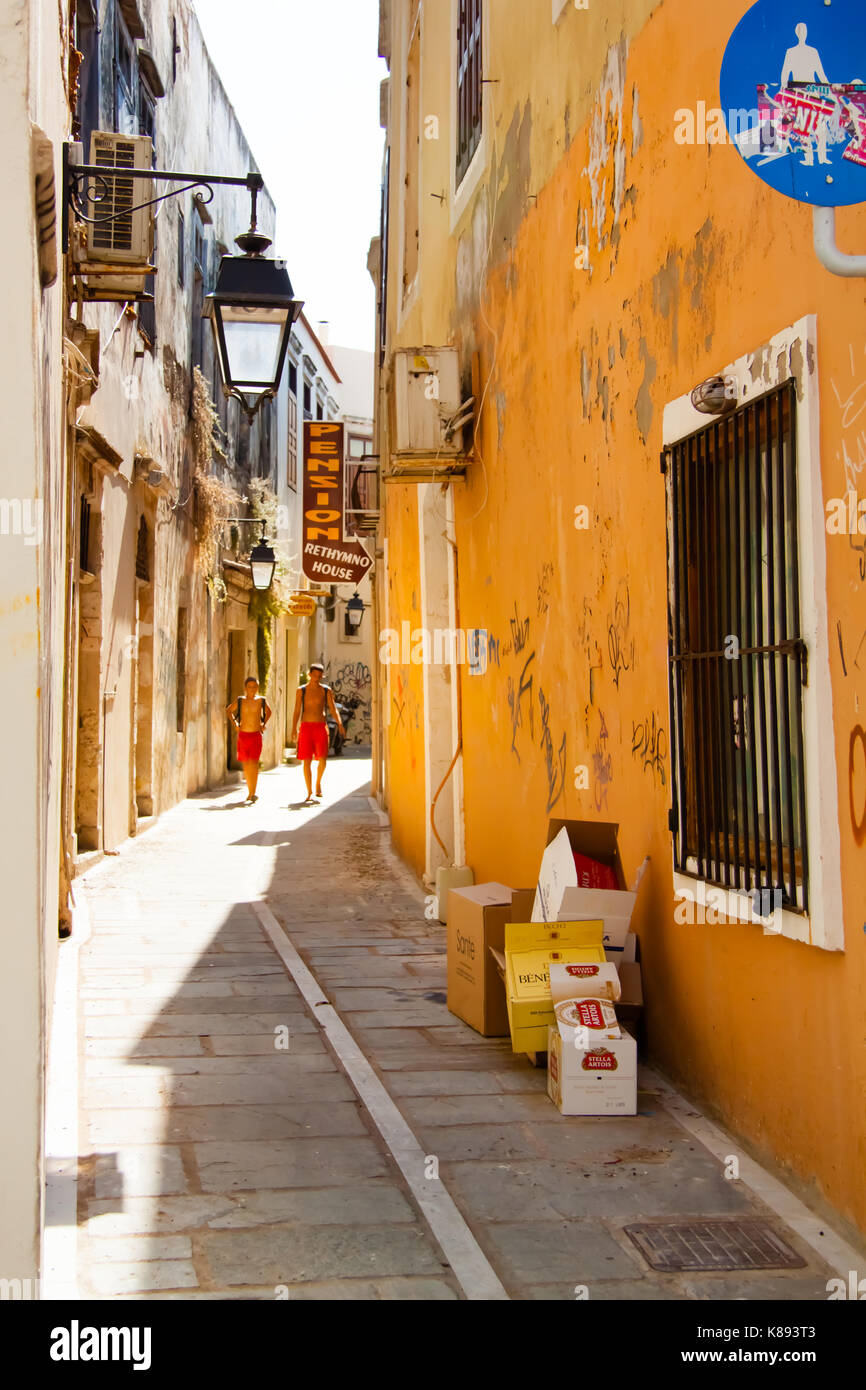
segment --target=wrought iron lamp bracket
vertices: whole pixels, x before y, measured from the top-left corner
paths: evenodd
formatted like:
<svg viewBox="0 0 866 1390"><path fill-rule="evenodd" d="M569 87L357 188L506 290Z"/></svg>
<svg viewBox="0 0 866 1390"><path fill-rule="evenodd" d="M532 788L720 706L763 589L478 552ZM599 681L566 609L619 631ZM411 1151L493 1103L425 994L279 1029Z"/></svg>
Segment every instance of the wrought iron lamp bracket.
<svg viewBox="0 0 866 1390"><path fill-rule="evenodd" d="M203 189L208 194L201 201L207 206L213 199L216 186L228 186L248 189L251 199L251 226L247 238L252 233L258 255L270 245L270 240L257 232L257 198L264 185L261 174L252 170L245 176L200 174L152 169L133 169L117 166L90 165L74 163L70 157L70 143L63 145L63 253L69 253L69 208L81 220L92 225L105 225L138 211L194 189ZM178 182L183 186L111 215L93 216L84 211L87 205L95 207L109 194L106 180L110 177L161 182ZM101 191L85 190L86 180L101 186Z"/></svg>

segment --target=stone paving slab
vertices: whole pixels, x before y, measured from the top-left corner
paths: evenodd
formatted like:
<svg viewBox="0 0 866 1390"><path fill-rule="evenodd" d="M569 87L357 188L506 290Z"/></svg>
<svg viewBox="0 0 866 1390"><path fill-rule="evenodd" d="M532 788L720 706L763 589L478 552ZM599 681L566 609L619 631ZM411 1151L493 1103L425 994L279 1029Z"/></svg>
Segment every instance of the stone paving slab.
<svg viewBox="0 0 866 1390"><path fill-rule="evenodd" d="M385 1175L389 1170L386 1160L377 1144L365 1137L324 1141L309 1139L261 1142L201 1143L194 1145L202 1190L208 1192L247 1189L304 1187L328 1185Z"/></svg>
<svg viewBox="0 0 866 1390"><path fill-rule="evenodd" d="M199 1238L215 1282L227 1287L265 1282L276 1284L371 1276L418 1275L441 1274L443 1267L421 1228L391 1225L387 1227L353 1226L291 1227L269 1226L265 1240L260 1233L247 1231L210 1233Z"/></svg>
<svg viewBox="0 0 866 1390"><path fill-rule="evenodd" d="M240 1140L277 1140L315 1136L368 1136L368 1131L355 1103L322 1102L318 1104L296 1102L290 1105L222 1104L187 1108L175 1105L132 1110L102 1109L90 1115L88 1123L91 1143L99 1145L137 1143L225 1141Z"/></svg>

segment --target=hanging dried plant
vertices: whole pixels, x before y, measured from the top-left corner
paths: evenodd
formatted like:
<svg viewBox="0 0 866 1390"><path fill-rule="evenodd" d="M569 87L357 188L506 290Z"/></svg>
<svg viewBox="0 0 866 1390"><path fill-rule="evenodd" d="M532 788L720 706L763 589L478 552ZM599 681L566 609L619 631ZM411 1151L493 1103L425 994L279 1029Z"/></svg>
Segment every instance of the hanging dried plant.
<svg viewBox="0 0 866 1390"><path fill-rule="evenodd" d="M225 585L219 573L219 551L227 517L237 512L241 499L237 491L214 475L211 470L215 458L226 460L219 419L206 382L197 366L194 370L192 424L194 470L193 481L193 513L196 536L196 563L212 594L221 602L226 598Z"/></svg>

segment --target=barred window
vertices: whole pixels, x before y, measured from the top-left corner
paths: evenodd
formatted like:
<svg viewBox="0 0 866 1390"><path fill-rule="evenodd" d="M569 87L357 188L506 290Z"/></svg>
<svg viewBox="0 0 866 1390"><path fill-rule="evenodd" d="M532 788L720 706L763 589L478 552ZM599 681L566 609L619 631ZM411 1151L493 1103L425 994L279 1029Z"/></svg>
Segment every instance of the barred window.
<svg viewBox="0 0 866 1390"><path fill-rule="evenodd" d="M482 114L482 0L459 0L459 18L457 36L457 146L456 173L458 185L462 181L481 138Z"/></svg>
<svg viewBox="0 0 866 1390"><path fill-rule="evenodd" d="M780 891L783 907L803 914L809 909L802 690L806 680L806 648L801 636L800 612L795 431L796 393L793 379L668 448L666 464L669 510L669 630L672 737L674 863L677 870L744 893Z"/></svg>

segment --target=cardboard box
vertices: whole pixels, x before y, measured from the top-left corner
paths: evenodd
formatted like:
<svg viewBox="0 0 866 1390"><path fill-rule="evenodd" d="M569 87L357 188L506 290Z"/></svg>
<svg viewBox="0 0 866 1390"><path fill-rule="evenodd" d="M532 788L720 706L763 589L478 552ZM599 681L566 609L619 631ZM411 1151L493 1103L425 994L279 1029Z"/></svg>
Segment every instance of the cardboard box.
<svg viewBox="0 0 866 1390"><path fill-rule="evenodd" d="M597 998L609 1000L614 1003L620 998L622 990L620 979L616 964L607 963L588 963L552 964L550 968L551 993L554 1004L565 998Z"/></svg>
<svg viewBox="0 0 866 1390"><path fill-rule="evenodd" d="M617 1016L621 1022L637 1027L641 1024L643 1009L643 996L640 963L624 961L619 968L621 996L617 1004Z"/></svg>
<svg viewBox="0 0 866 1390"><path fill-rule="evenodd" d="M628 932L621 945L614 946L605 941L605 952L606 960L620 969L623 963L629 962L634 963L638 958L638 949L637 938L634 933Z"/></svg>
<svg viewBox="0 0 866 1390"><path fill-rule="evenodd" d="M551 962L604 962L601 922L510 923L505 929L506 987L508 1014L513 1050L517 1052L543 1051L547 1045L547 1028L554 1021L553 1004L550 992L549 969Z"/></svg>
<svg viewBox="0 0 866 1390"><path fill-rule="evenodd" d="M514 890L500 883L484 884L450 889L449 894L447 932L447 1002L449 1010L484 1036L508 1036L509 1026L503 978L497 967L493 951L504 953L504 926L517 915L522 918L530 910L533 890Z"/></svg>
<svg viewBox="0 0 866 1390"><path fill-rule="evenodd" d="M447 933L447 1003L449 1010L484 1036L506 1036L509 1030L505 994L489 950L490 945L503 949L505 926L511 917L512 889L497 883L452 889L449 894Z"/></svg>
<svg viewBox="0 0 866 1390"><path fill-rule="evenodd" d="M532 912L532 921L557 921L603 920L604 928L604 944L609 950L624 947L636 899L636 888L646 863L641 867L634 890L628 891L618 848L618 823L551 819ZM619 886L617 890L580 887L575 853L599 862L612 870Z"/></svg>
<svg viewBox="0 0 866 1390"><path fill-rule="evenodd" d="M550 1026L548 1036L548 1095L563 1115L633 1115L637 1113L637 1050L634 1038L624 1031L620 1039L606 1041L590 1049L577 1048L564 1040L556 1026Z"/></svg>

